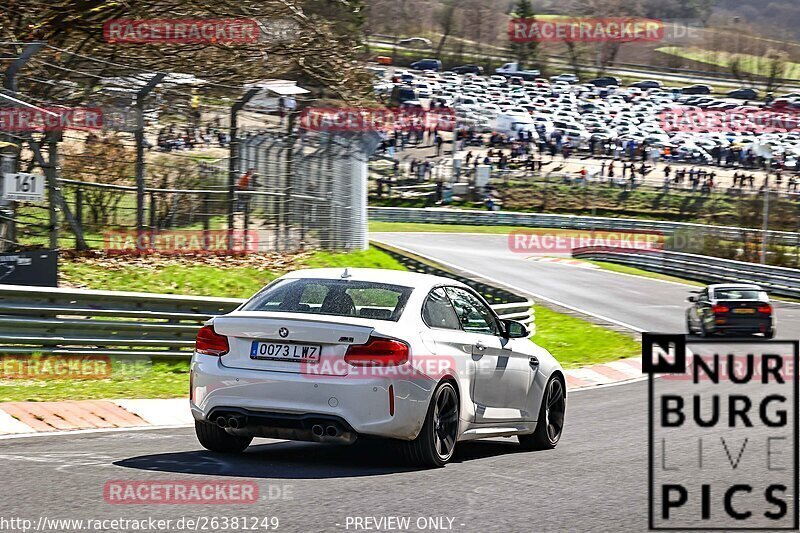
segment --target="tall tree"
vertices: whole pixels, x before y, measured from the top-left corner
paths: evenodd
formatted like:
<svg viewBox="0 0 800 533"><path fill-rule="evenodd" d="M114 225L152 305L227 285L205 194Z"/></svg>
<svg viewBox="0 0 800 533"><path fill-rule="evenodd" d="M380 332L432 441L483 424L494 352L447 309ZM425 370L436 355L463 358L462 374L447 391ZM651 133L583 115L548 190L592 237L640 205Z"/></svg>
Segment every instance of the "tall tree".
<svg viewBox="0 0 800 533"><path fill-rule="evenodd" d="M455 0L445 0L444 4L439 10L436 15L437 22L442 34L436 49L436 55L441 56L445 43L450 34L453 32L456 21L456 4Z"/></svg>
<svg viewBox="0 0 800 533"><path fill-rule="evenodd" d="M538 56L538 49L539 43L535 41L521 43L512 41L511 48L518 63L521 69L525 65L536 60ZM513 9L510 15L512 19L525 19L531 21L535 20L535 14L532 6L530 0L518 0Z"/></svg>
<svg viewBox="0 0 800 533"><path fill-rule="evenodd" d="M135 76L147 72L194 74L215 84L228 86L233 94L239 92L245 83L271 77L290 77L307 80L347 100L367 98L370 93L367 73L355 62L359 49L362 0L175 0L52 0L48 2L31 2L27 0L4 0L0 21L0 42L41 40L49 44L30 63L27 75L19 77L21 92L42 100L57 102L74 99L78 94L72 86L91 87L111 78ZM108 41L104 36L104 23L117 19L254 19L262 30L255 42L178 44L174 43L133 44ZM286 20L296 28L287 39L271 39L270 26ZM51 84L35 80L50 80Z"/></svg>

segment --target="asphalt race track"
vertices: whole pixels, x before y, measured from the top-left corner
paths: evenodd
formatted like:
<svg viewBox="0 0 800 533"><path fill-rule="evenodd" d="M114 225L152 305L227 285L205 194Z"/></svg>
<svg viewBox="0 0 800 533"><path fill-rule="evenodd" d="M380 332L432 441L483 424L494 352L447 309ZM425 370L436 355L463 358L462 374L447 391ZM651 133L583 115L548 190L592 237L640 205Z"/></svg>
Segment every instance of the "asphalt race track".
<svg viewBox="0 0 800 533"><path fill-rule="evenodd" d="M549 531L640 531L646 528L646 383L574 393L569 399L567 427L561 443L554 451L521 453L514 438L461 444L455 462L440 470L411 470L381 456L380 446L335 447L318 444L259 440L242 457L218 457L199 448L191 428L36 437L0 441L0 474L4 484L0 515L38 519L42 514L50 518L172 518L206 516L278 516L281 531L345 531L347 516L401 516L454 518L452 531L470 532ZM106 503L102 492L108 480L207 480L222 477L257 480L263 501L252 505L115 505ZM289 499L269 500L270 486L274 497L287 490Z"/></svg>
<svg viewBox="0 0 800 533"><path fill-rule="evenodd" d="M71 434L0 439L0 475L3 482L0 516L27 518L36 523L40 517L67 519L153 518L178 520L182 517L278 517L281 531L401 531L375 526L355 528L353 518L410 517L412 526L404 531L433 531L427 520L444 518L444 530L469 532L612 531L646 531L648 510L647 381L572 392L569 397L565 434L556 450L543 452L521 452L514 439L500 439L460 444L454 462L439 470L413 470L396 462L382 445L366 441L347 447L257 439L243 456L219 456L201 449L191 428ZM505 236L381 234L373 237L469 269L535 294L644 330L682 332L687 286L555 263L536 262L507 251ZM111 480L150 481L205 481L223 479L256 481L261 501L248 505L111 504L104 499L104 485ZM796 338L800 328L800 306L778 303L779 338ZM750 434L754 438L763 438L762 429Z"/></svg>
<svg viewBox="0 0 800 533"><path fill-rule="evenodd" d="M372 233L371 239L401 247L510 285L538 297L552 300L562 304L609 319L635 330L675 333L685 332L685 311L688 305L684 299L697 287L636 276L625 275L598 269L584 268L567 264L536 261L528 254L510 252L507 235L425 233ZM800 339L800 304L774 301L777 319L777 339Z"/></svg>

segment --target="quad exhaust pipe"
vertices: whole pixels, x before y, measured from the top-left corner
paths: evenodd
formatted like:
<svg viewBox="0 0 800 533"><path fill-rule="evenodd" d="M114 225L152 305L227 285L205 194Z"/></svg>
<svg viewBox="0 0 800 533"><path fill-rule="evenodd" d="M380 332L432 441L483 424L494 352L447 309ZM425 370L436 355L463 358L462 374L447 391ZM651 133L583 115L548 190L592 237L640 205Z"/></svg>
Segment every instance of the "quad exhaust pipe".
<svg viewBox="0 0 800 533"><path fill-rule="evenodd" d="M228 412L212 416L211 422L235 435L247 435L270 438L276 438L345 444L350 444L356 440L357 435L346 427L336 423L324 420L320 420L309 428L299 429L275 427L262 423L258 417L249 417L244 415Z"/></svg>

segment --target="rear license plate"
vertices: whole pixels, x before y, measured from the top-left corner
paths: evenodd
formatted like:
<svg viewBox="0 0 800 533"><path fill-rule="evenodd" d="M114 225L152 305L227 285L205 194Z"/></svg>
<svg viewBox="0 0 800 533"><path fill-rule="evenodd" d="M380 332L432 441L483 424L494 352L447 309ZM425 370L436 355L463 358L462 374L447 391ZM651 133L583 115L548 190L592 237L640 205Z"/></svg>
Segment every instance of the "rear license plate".
<svg viewBox="0 0 800 533"><path fill-rule="evenodd" d="M734 309L733 312L735 314L754 314L756 310L749 308L737 308L739 309Z"/></svg>
<svg viewBox="0 0 800 533"><path fill-rule="evenodd" d="M265 360L290 361L303 362L318 362L320 357L321 345L312 345L288 343L280 343L253 341L251 345L250 355L250 359Z"/></svg>

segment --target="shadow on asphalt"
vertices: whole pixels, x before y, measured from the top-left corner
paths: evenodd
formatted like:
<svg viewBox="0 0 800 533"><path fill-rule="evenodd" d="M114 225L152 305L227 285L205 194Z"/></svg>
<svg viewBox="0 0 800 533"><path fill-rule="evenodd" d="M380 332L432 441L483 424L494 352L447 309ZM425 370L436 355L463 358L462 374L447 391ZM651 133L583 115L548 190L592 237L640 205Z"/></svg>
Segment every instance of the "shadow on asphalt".
<svg viewBox="0 0 800 533"><path fill-rule="evenodd" d="M312 479L362 477L420 470L405 464L396 454L395 448L382 441L360 441L350 446L341 446L302 442L285 442L254 444L244 453L239 455L216 454L205 450L145 455L113 462L116 466L156 472L259 478L296 479ZM514 438L507 441L477 441L460 443L452 462L458 463L523 452Z"/></svg>

